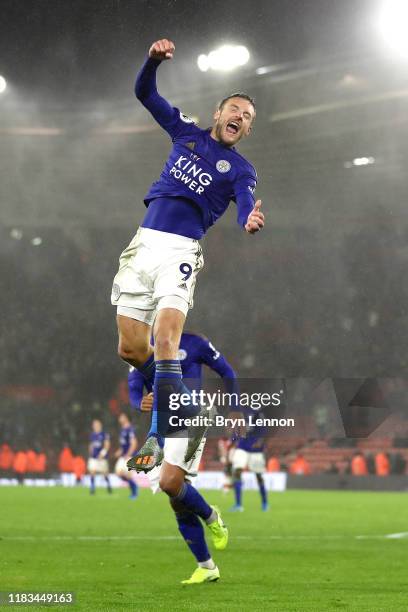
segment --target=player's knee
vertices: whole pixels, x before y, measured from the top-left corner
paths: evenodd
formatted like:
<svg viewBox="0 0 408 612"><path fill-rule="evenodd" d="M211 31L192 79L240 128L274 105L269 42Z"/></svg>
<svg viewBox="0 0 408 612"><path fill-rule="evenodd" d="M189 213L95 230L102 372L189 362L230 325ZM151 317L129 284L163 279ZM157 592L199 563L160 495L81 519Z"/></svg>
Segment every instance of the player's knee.
<svg viewBox="0 0 408 612"><path fill-rule="evenodd" d="M126 361L128 359L132 358L133 352L132 347L124 341L121 339L118 344L118 353L119 357Z"/></svg>
<svg viewBox="0 0 408 612"><path fill-rule="evenodd" d="M158 332L155 336L155 350L160 354L177 354L178 348L178 341L171 332Z"/></svg>
<svg viewBox="0 0 408 612"><path fill-rule="evenodd" d="M130 342L124 338L120 338L118 346L118 353L119 357L125 361L130 361L140 363L140 365L146 362L149 352L149 347L136 341L134 342Z"/></svg>
<svg viewBox="0 0 408 612"><path fill-rule="evenodd" d="M177 474L168 474L161 477L159 483L160 489L164 492L171 497L175 497L180 491L183 481Z"/></svg>

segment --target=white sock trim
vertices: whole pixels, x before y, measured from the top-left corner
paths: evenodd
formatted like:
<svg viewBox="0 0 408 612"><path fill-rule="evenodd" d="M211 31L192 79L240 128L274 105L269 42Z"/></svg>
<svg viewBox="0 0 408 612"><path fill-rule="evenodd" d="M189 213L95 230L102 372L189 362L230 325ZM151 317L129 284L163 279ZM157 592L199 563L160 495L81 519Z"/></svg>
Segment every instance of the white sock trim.
<svg viewBox="0 0 408 612"><path fill-rule="evenodd" d="M215 563L212 558L211 558L206 561L202 562L198 562L199 567L211 570L216 569L216 567Z"/></svg>
<svg viewBox="0 0 408 612"><path fill-rule="evenodd" d="M216 511L213 509L211 514L206 521L205 521L207 525L209 525L214 522L218 519L218 515Z"/></svg>

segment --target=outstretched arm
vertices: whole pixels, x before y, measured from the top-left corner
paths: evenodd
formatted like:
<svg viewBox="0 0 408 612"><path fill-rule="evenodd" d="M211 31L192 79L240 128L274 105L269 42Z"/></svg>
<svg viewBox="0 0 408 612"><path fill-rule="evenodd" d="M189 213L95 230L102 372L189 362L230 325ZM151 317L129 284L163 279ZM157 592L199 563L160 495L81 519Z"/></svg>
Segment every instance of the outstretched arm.
<svg viewBox="0 0 408 612"><path fill-rule="evenodd" d="M148 58L144 64L137 77L135 88L135 92L136 96L152 115L157 122L165 129L168 125L174 121L174 108L157 92L156 75L157 69L161 62L165 60L172 59L175 48L174 43L166 39L163 39L156 42L150 47Z"/></svg>

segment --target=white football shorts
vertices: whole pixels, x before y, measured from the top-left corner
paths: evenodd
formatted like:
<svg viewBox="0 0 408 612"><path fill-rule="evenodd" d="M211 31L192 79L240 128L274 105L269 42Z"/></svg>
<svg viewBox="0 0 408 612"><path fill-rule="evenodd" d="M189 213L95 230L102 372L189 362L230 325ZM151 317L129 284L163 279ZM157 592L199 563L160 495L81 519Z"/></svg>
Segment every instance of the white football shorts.
<svg viewBox="0 0 408 612"><path fill-rule="evenodd" d="M108 474L109 472L109 467L107 459L90 458L89 457L87 466L88 472L89 472L97 474Z"/></svg>
<svg viewBox="0 0 408 612"><path fill-rule="evenodd" d="M127 465L128 457L124 457L122 456L117 459L114 470L117 475L119 475L124 472L127 476L128 474L128 470Z"/></svg>
<svg viewBox="0 0 408 612"><path fill-rule="evenodd" d="M144 322L150 325L154 322L156 311L162 308L175 308L182 311L186 315L189 308L193 308L193 296L197 275L204 265L202 250L198 241L187 237L146 228L139 228L135 236L121 255L119 261L119 269L113 282L111 301L117 308L118 313Z"/></svg>
<svg viewBox="0 0 408 612"><path fill-rule="evenodd" d="M179 438L176 437L172 438L165 438L164 449L164 461L172 465L178 466L185 471L187 479L192 482L197 475L206 441L205 437L202 439L195 453L189 462L185 462L185 454L187 450L188 442L188 437ZM155 494L160 490L159 483L162 464L151 470L148 474L151 489Z"/></svg>
<svg viewBox="0 0 408 612"><path fill-rule="evenodd" d="M252 472L260 474L265 472L266 465L264 453L260 452L248 452L242 449L237 448L234 452L232 459L232 467L234 471L240 469L242 470L247 469Z"/></svg>

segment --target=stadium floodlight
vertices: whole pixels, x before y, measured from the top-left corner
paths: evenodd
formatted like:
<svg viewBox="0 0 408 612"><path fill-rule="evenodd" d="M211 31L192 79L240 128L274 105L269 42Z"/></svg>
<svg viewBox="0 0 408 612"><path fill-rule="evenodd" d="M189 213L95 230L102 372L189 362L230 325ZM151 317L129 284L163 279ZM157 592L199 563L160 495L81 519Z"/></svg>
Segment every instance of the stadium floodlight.
<svg viewBox="0 0 408 612"><path fill-rule="evenodd" d="M370 165L375 163L375 158L373 157L362 157L358 158L354 158L353 161L353 165L356 166L365 166Z"/></svg>
<svg viewBox="0 0 408 612"><path fill-rule="evenodd" d="M402 57L408 58L408 4L407 0L386 0L380 10L378 21L378 27L381 35L385 42L394 53Z"/></svg>
<svg viewBox="0 0 408 612"><path fill-rule="evenodd" d="M363 157L355 158L351 161L347 161L344 163L344 167L347 168L366 166L368 166L376 163L376 159L374 157L370 156L371 157Z"/></svg>
<svg viewBox="0 0 408 612"><path fill-rule="evenodd" d="M42 243L43 242L41 237L35 237L31 240L31 244L34 246L40 246Z"/></svg>
<svg viewBox="0 0 408 612"><path fill-rule="evenodd" d="M202 54L197 58L197 65L201 71L205 72L211 69L215 71L229 71L244 65L249 61L250 55L248 49L242 45L224 45L219 48L210 52L208 55Z"/></svg>
<svg viewBox="0 0 408 612"><path fill-rule="evenodd" d="M0 74L0 93L2 93L6 90L7 84L6 79L2 76Z"/></svg>

